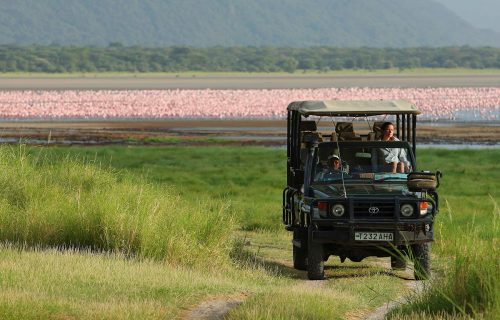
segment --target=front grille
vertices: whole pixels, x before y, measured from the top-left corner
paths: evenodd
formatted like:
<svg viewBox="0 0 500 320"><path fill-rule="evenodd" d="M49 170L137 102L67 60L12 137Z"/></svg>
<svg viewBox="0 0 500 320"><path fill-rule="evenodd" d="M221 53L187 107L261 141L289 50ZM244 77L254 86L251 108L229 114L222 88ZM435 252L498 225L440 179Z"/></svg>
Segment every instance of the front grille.
<svg viewBox="0 0 500 320"><path fill-rule="evenodd" d="M374 202L370 201L355 201L353 205L353 212L355 218L390 218L395 216L395 203L392 201L378 201Z"/></svg>

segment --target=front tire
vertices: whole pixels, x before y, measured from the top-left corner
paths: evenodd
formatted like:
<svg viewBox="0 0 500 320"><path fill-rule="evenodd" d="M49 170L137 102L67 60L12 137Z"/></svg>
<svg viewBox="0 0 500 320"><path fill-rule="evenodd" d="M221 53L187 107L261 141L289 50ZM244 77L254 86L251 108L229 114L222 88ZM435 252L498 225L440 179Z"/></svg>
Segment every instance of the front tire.
<svg viewBox="0 0 500 320"><path fill-rule="evenodd" d="M315 243L309 239L308 253L307 270L307 275L309 280L324 280L324 249L322 244Z"/></svg>
<svg viewBox="0 0 500 320"><path fill-rule="evenodd" d="M307 229L303 228L293 230L293 239L299 241L302 247L298 247L293 244L293 266L295 269L304 271L307 270L308 249L308 238Z"/></svg>
<svg viewBox="0 0 500 320"><path fill-rule="evenodd" d="M417 244L411 245L413 261L414 261L414 272L415 280L425 280L429 279L431 273L430 268L430 263L431 243L424 243L422 244Z"/></svg>

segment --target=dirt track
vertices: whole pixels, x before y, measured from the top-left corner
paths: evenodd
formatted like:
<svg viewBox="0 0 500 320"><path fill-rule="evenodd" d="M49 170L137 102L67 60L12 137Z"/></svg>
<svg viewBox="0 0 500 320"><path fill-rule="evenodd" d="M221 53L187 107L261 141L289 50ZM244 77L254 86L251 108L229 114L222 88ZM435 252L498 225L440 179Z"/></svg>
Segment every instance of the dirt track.
<svg viewBox="0 0 500 320"><path fill-rule="evenodd" d="M34 143L48 141L70 144L72 143L83 144L136 143L157 144L188 143L198 143L211 139L221 143L225 140L232 144L238 144L238 141L245 144L284 145L286 140L286 120L242 120L238 121L204 120L192 121L180 120L178 121L118 121L32 122L0 122L0 137L5 142L17 142L20 138L33 140ZM420 124L417 133L419 143L449 143L470 144L474 143L495 144L500 144L500 125L449 124L437 125Z"/></svg>

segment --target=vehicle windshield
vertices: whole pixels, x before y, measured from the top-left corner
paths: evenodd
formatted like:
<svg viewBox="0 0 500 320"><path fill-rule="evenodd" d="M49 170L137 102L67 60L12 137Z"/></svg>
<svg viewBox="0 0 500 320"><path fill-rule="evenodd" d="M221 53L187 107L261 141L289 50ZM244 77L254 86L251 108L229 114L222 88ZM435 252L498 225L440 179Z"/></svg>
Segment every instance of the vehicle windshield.
<svg viewBox="0 0 500 320"><path fill-rule="evenodd" d="M402 182L406 183L407 173L413 171L414 167L412 152L408 145L398 144L395 146L385 143L378 144L370 144L370 146L357 145L355 146L349 145L345 146L333 143L325 143L318 146L312 178L315 184L335 183L342 179L346 182L353 181L365 182L370 181L375 183L380 182Z"/></svg>

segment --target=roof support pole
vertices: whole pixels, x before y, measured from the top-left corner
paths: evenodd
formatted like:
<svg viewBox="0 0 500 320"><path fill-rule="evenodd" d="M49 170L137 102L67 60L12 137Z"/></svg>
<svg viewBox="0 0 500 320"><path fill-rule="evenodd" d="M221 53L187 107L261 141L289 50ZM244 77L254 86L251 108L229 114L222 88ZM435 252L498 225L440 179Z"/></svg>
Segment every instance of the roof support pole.
<svg viewBox="0 0 500 320"><path fill-rule="evenodd" d="M399 138L403 141L406 141L406 115L403 114L402 117L402 136Z"/></svg>
<svg viewBox="0 0 500 320"><path fill-rule="evenodd" d="M396 128L397 136L400 137L401 137L400 126L400 115L396 115L396 126L397 130Z"/></svg>
<svg viewBox="0 0 500 320"><path fill-rule="evenodd" d="M413 152L416 158L416 127L417 117L416 115L412 115L412 120L413 124L412 129L413 133L412 142Z"/></svg>
<svg viewBox="0 0 500 320"><path fill-rule="evenodd" d="M408 114L406 118L407 122L407 128L406 126L407 131L406 135L407 141L411 143L412 139L411 138L411 122L410 120L411 116L409 115Z"/></svg>

